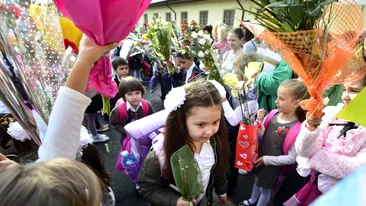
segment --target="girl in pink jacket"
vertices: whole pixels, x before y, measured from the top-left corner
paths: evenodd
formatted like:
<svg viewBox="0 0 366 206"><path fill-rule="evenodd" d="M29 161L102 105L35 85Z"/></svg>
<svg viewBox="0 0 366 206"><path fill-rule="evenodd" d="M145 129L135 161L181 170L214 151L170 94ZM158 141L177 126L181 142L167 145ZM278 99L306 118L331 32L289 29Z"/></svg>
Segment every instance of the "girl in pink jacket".
<svg viewBox="0 0 366 206"><path fill-rule="evenodd" d="M366 129L363 127L352 122L348 122L334 117L337 113L355 97L357 96L366 85L366 77L360 80L344 84L343 100L343 104L341 103L336 106L331 106L327 107L323 110L325 114L321 119L310 119L303 123L295 144L296 149L299 155L297 159L298 165L298 171L301 176L307 176L311 174L311 169L319 173L317 184L318 188L321 193L325 193L335 185L339 181L366 163Z"/></svg>

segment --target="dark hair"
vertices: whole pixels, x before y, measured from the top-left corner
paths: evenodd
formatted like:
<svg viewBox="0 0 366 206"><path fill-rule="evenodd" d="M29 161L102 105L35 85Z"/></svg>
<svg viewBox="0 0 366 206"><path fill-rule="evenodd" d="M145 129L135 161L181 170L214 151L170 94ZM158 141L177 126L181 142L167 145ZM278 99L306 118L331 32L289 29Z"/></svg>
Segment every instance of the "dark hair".
<svg viewBox="0 0 366 206"><path fill-rule="evenodd" d="M231 33L235 33L238 39L243 39L244 35L244 32L242 28L236 28L232 30Z"/></svg>
<svg viewBox="0 0 366 206"><path fill-rule="evenodd" d="M112 66L115 71L119 66L123 65L127 65L128 67L128 62L124 59L120 57L117 57L113 58L112 62Z"/></svg>
<svg viewBox="0 0 366 206"><path fill-rule="evenodd" d="M280 87L281 87L285 88L289 90L292 96L295 100L297 100L302 99L300 100L308 99L310 96L308 92L306 87L303 82L297 79L290 79L292 80L287 80L281 83ZM299 105L295 111L296 115L300 122L302 122L306 120L306 111L301 108Z"/></svg>
<svg viewBox="0 0 366 206"><path fill-rule="evenodd" d="M181 44L185 46L191 46L191 42L187 39L183 39L182 41L181 39Z"/></svg>
<svg viewBox="0 0 366 206"><path fill-rule="evenodd" d="M245 32L245 37L244 38L246 42L247 42L253 39L254 38L254 34L248 29L245 27L244 26L245 31L244 34Z"/></svg>
<svg viewBox="0 0 366 206"><path fill-rule="evenodd" d="M186 53L178 52L177 55L178 58L187 59L185 60L190 60L194 57L192 55L187 52Z"/></svg>
<svg viewBox="0 0 366 206"><path fill-rule="evenodd" d="M218 91L212 83L204 80L196 80L184 86L186 93L186 99L183 106L172 112L168 115L165 127L164 140L164 149L166 160L163 167L163 175L173 182L171 165L169 161L172 154L186 144L190 145L190 148L194 148L194 146L188 132L186 124L186 119L194 107L208 107L217 105L221 105L221 97ZM217 165L215 169L215 175L224 175L229 168L229 158L228 160L229 149L225 119L222 113L218 132L211 137L216 139L217 149L217 157L218 155Z"/></svg>
<svg viewBox="0 0 366 206"><path fill-rule="evenodd" d="M202 28L204 29L202 30L207 31L211 36L213 28L212 25L207 25Z"/></svg>
<svg viewBox="0 0 366 206"><path fill-rule="evenodd" d="M137 79L133 77L129 76L122 79L121 80L119 86L119 94L126 102L125 95L127 93L133 91L139 91L142 93L142 97L145 93L145 91L144 87L141 82Z"/></svg>
<svg viewBox="0 0 366 206"><path fill-rule="evenodd" d="M91 144L87 144L85 148L83 148L82 152L81 161L86 165L96 174L103 184L101 184L103 193L104 194L108 193L111 186L112 179L109 173L107 173L104 167L104 163L101 159L99 151L95 146Z"/></svg>

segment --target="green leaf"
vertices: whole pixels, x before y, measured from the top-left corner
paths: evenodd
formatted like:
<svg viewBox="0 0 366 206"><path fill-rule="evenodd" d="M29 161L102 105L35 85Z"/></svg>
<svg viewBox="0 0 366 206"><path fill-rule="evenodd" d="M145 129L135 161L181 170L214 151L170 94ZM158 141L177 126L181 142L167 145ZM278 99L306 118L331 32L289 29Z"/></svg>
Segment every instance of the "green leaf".
<svg viewBox="0 0 366 206"><path fill-rule="evenodd" d="M283 2L276 2L268 5L264 8L285 8L289 6L285 1L281 1Z"/></svg>
<svg viewBox="0 0 366 206"><path fill-rule="evenodd" d="M292 22L295 26L301 22L304 11L304 5L302 4L293 4L295 5L290 5L289 8L289 15L290 15L289 17Z"/></svg>
<svg viewBox="0 0 366 206"><path fill-rule="evenodd" d="M320 16L322 13L322 6L319 6L308 14L310 15L308 16L313 17L320 17Z"/></svg>

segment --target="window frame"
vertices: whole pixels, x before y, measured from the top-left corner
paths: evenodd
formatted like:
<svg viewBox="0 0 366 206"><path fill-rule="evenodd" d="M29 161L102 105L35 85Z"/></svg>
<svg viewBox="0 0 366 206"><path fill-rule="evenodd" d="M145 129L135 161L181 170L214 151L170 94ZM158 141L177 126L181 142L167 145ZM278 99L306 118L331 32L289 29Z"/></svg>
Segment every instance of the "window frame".
<svg viewBox="0 0 366 206"><path fill-rule="evenodd" d="M199 24L204 26L208 24L208 22L209 10L202 10L200 11L199 12ZM202 23L201 14L203 14L204 11L207 15L205 22L206 20L206 23L204 24Z"/></svg>
<svg viewBox="0 0 366 206"><path fill-rule="evenodd" d="M235 9L225 9L223 12L223 24L224 22L227 26L228 25L229 28L233 28L235 19ZM229 20L229 22L225 21L226 13L227 12L233 12L233 15L231 20ZM229 24L230 21L231 24Z"/></svg>

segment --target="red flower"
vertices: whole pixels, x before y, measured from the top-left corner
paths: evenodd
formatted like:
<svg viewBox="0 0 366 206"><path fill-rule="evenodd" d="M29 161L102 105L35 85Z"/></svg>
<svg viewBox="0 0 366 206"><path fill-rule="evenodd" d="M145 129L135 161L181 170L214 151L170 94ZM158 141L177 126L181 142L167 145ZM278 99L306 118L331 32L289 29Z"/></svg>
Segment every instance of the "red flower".
<svg viewBox="0 0 366 206"><path fill-rule="evenodd" d="M283 130L287 132L289 129L285 127Z"/></svg>
<svg viewBox="0 0 366 206"><path fill-rule="evenodd" d="M191 25L197 25L197 24L193 19L191 22Z"/></svg>

